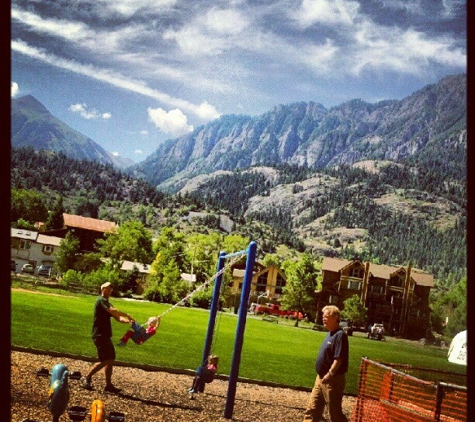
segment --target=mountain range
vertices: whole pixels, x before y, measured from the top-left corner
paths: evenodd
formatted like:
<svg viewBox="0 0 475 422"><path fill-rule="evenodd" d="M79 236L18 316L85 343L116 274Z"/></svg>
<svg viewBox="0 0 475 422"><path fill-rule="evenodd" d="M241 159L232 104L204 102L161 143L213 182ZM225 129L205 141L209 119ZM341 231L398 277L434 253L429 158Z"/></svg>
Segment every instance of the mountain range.
<svg viewBox="0 0 475 422"><path fill-rule="evenodd" d="M176 219L196 220L197 228L211 227L230 233L234 231L258 240L262 251L271 252L280 244L322 255L348 258L377 259L387 264L412 262L420 268L445 277L449 274L463 274L466 266L466 179L467 173L466 74L444 77L436 84L425 87L402 100L389 100L371 104L356 99L328 109L315 102L302 102L277 106L260 116L227 115L196 128L192 133L166 142L142 162L126 168L127 177L139 177L150 183L150 189L143 188L140 193L116 192L117 186L130 186L118 181L123 176L98 168L87 172L91 180L60 172L62 166L56 162L43 169L47 162L43 157L25 167L24 161L15 160L11 181L16 186L56 191L69 199L69 204L85 202L86 198L76 198L79 192L87 192L87 201L92 201L115 222L132 216L120 215L121 207L110 203L110 198L129 198L129 202L146 205L153 192L180 193L168 202L165 196L158 197L152 221L161 226L172 216ZM23 146L59 152L76 159L82 158L101 163L113 164L110 155L96 143L75 131L54 117L32 96L12 100L12 147L16 153ZM66 188L55 181L67 179Z"/></svg>
<svg viewBox="0 0 475 422"><path fill-rule="evenodd" d="M275 167L284 164L291 164L315 169L354 164L366 160L388 160L400 162L410 158L415 162L425 159L426 151L438 151L442 158L456 145L466 146L466 74L459 74L442 78L437 84L429 85L401 100L387 100L372 104L356 99L328 109L316 102L301 102L277 106L260 116L226 115L197 128L191 133L165 142L143 161L135 165L131 160L117 157L104 149L96 142L73 129L49 113L47 109L31 95L11 100L11 143L13 148L29 146L36 150L60 151L71 158L92 160L113 165L120 169L126 169L164 191L177 192L192 178L222 170L230 171L259 166ZM464 172L463 163L450 163L450 152L445 164L456 168L455 173Z"/></svg>
<svg viewBox="0 0 475 422"><path fill-rule="evenodd" d="M466 75L460 74L443 78L436 84L427 86L402 100L387 100L372 104L356 99L328 109L315 102L302 102L277 106L260 116L226 115L197 128L191 133L166 142L142 162L129 169L163 191L176 192L182 188L190 178L220 170L235 170L258 166L274 167L285 163L317 169L343 165L349 165L366 160L388 160L400 162L410 158L414 161L424 160L428 151L438 151L442 157L456 145L466 145Z"/></svg>

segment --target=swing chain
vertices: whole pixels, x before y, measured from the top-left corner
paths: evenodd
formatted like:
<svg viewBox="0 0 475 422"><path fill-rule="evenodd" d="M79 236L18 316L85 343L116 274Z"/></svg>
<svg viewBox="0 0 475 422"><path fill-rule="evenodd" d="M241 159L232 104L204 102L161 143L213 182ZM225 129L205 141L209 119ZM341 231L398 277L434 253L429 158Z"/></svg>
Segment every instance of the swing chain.
<svg viewBox="0 0 475 422"><path fill-rule="evenodd" d="M204 288L219 276L224 273L225 270L229 267L233 265L240 257L241 256L235 256L232 260L213 276L206 281L200 286L193 291L186 295L186 296L171 307L164 311L159 317L160 318L167 314L167 313L187 300L197 292L204 289Z"/></svg>

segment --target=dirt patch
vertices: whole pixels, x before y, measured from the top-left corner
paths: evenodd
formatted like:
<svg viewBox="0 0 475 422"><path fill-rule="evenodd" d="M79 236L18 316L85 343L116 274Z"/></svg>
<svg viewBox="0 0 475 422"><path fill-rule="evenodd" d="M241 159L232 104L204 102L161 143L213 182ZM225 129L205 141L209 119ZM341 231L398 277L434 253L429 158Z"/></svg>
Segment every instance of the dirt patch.
<svg viewBox="0 0 475 422"><path fill-rule="evenodd" d="M157 371L147 371L131 367L114 366L113 380L116 386L123 390L117 395L102 392L105 382L102 370L93 379L94 391L85 391L77 380L69 380L70 392L69 406L82 406L89 409L94 399L101 399L104 403L106 412L124 412L126 422L171 422L175 421L216 422L231 420L224 417L225 409L232 410L232 420L244 422L286 422L301 421L307 401L310 395L309 391L302 391L286 388L278 388L238 382L233 407L227 406L228 381L217 379L206 385L204 393L195 394L193 400L188 393L193 381L193 376ZM36 377L37 370L43 367L51 371L54 365L62 363L71 371L79 371L83 374L87 373L92 363L83 360L31 353L11 351L11 421L19 422L26 418L42 421L51 420L52 417L47 407L49 378ZM345 395L342 408L349 419L351 415L356 399ZM60 418L60 422L70 421L66 411Z"/></svg>

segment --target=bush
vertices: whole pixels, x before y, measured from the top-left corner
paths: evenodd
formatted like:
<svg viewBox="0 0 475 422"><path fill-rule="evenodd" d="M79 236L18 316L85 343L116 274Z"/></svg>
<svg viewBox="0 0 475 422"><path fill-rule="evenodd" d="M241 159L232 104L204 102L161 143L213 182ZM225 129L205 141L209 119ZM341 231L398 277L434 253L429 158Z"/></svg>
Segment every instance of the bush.
<svg viewBox="0 0 475 422"><path fill-rule="evenodd" d="M84 275L80 272L73 270L70 269L65 272L62 276L60 283L64 288L69 289L72 287L77 286L82 286L83 282Z"/></svg>
<svg viewBox="0 0 475 422"><path fill-rule="evenodd" d="M104 267L102 267L95 271L89 273L84 276L83 282L83 286L87 289L91 291L97 289L98 291L103 283L109 282L112 284L114 289L112 295L118 297L121 283L121 277L118 271Z"/></svg>
<svg viewBox="0 0 475 422"><path fill-rule="evenodd" d="M157 286L154 286L146 288L143 294L143 298L146 300L154 302L160 302L162 301L162 297L159 290Z"/></svg>
<svg viewBox="0 0 475 422"><path fill-rule="evenodd" d="M211 304L212 298L212 291L199 291L197 292L191 296L190 301L190 305L193 307L197 307L205 309L209 309Z"/></svg>

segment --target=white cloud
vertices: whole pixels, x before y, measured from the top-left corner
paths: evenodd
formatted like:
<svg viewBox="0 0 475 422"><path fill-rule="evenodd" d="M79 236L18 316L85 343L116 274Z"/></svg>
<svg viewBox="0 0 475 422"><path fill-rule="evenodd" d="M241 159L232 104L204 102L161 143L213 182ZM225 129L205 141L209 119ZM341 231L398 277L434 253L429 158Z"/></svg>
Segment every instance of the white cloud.
<svg viewBox="0 0 475 422"><path fill-rule="evenodd" d="M112 154L112 155L116 157L120 156L119 152L115 151L110 153Z"/></svg>
<svg viewBox="0 0 475 422"><path fill-rule="evenodd" d="M198 56L213 56L218 55L229 49L234 48L242 42L243 37L248 37L244 33L251 24L250 19L237 10L231 9L221 10L213 8L204 15L185 25L179 31L171 30L164 31L164 40L174 40L180 48L181 52L187 55Z"/></svg>
<svg viewBox="0 0 475 422"><path fill-rule="evenodd" d="M333 32L325 32L327 39L322 36L312 39L305 39L297 49L295 45L286 46L282 48L296 63L300 63L312 70L321 77L335 77L347 75L359 77L366 71L387 72L396 72L402 74L419 76L430 72L435 64L462 67L466 64L466 55L464 49L454 47L454 39L449 36L430 36L413 28L405 29L393 25L387 26L377 24L366 16L359 13L359 3L349 0L303 0L299 9L290 13L290 17L305 29L312 26L315 31L322 30L330 24ZM418 14L418 8L422 3L418 0L394 1L386 2L386 7L403 8L414 14Z"/></svg>
<svg viewBox="0 0 475 422"><path fill-rule="evenodd" d="M11 18L20 21L23 25L27 26L32 30L36 32L49 34L72 40L79 41L94 37L94 31L91 31L85 24L61 19L44 19L40 16L28 11L23 11L13 7L11 10Z"/></svg>
<svg viewBox="0 0 475 422"><path fill-rule="evenodd" d="M143 151L139 149L135 149L137 150L134 150L134 154L138 155L142 155L143 153Z"/></svg>
<svg viewBox="0 0 475 422"><path fill-rule="evenodd" d="M145 136L149 134L148 130L142 130L141 129L140 134Z"/></svg>
<svg viewBox="0 0 475 422"><path fill-rule="evenodd" d="M75 47L84 48L90 50L92 54L97 54L99 58L107 56L110 61L120 60L124 47L133 40L139 40L147 30L141 24L133 24L114 30L109 28L106 30L91 29L88 25L82 22L71 21L64 19L44 18L30 11L23 11L12 7L12 19L19 21L23 25L28 27L30 31L59 38L71 43Z"/></svg>
<svg viewBox="0 0 475 422"><path fill-rule="evenodd" d="M341 0L303 0L300 7L293 15L294 19L298 21L300 25L306 28L317 23L322 24L328 24L337 25L341 24L346 25L352 25L358 16L359 3L355 1Z"/></svg>
<svg viewBox="0 0 475 422"><path fill-rule="evenodd" d="M16 82L12 82L11 85L11 97L14 98L18 95L19 91L19 86Z"/></svg>
<svg viewBox="0 0 475 422"><path fill-rule="evenodd" d="M395 71L401 73L418 75L430 68L433 62L451 65L462 66L466 65L466 54L460 49L454 49L452 40L442 38L436 39L428 39L425 34L412 29L404 30L397 28L384 28L368 22L359 26L355 33L354 46L353 66L350 71L358 75L366 69Z"/></svg>
<svg viewBox="0 0 475 422"><path fill-rule="evenodd" d="M120 88L128 91L135 92L140 94L191 112L207 120L213 119L219 117L220 115L213 105L207 104L196 105L185 100L174 98L163 92L150 88L145 82L124 76L119 73L89 65L85 65L69 60L65 59L36 48L32 47L20 40L14 40L11 42L12 50L57 67L71 71Z"/></svg>
<svg viewBox="0 0 475 422"><path fill-rule="evenodd" d="M248 28L249 25L248 18L240 12L233 9L221 10L213 8L203 17L203 24L208 31L223 35L238 35Z"/></svg>
<svg viewBox="0 0 475 422"><path fill-rule="evenodd" d="M112 11L126 17L130 17L140 10L146 10L150 11L154 10L158 10L163 12L164 9L170 8L176 4L178 0L101 0L100 3L106 6L106 11L109 15L111 11Z"/></svg>
<svg viewBox="0 0 475 422"><path fill-rule="evenodd" d="M148 108L147 111L150 119L155 125L158 128L164 132L169 133L175 136L183 135L193 131L193 126L187 124L187 117L178 109L171 110L167 112L161 108Z"/></svg>
<svg viewBox="0 0 475 422"><path fill-rule="evenodd" d="M87 105L85 103L79 104L81 103L77 103L69 106L69 110L73 112L73 113L77 113L82 117L88 120L95 119L110 119L112 114L108 112L104 113L99 113L96 109L92 108L93 109L88 109Z"/></svg>

